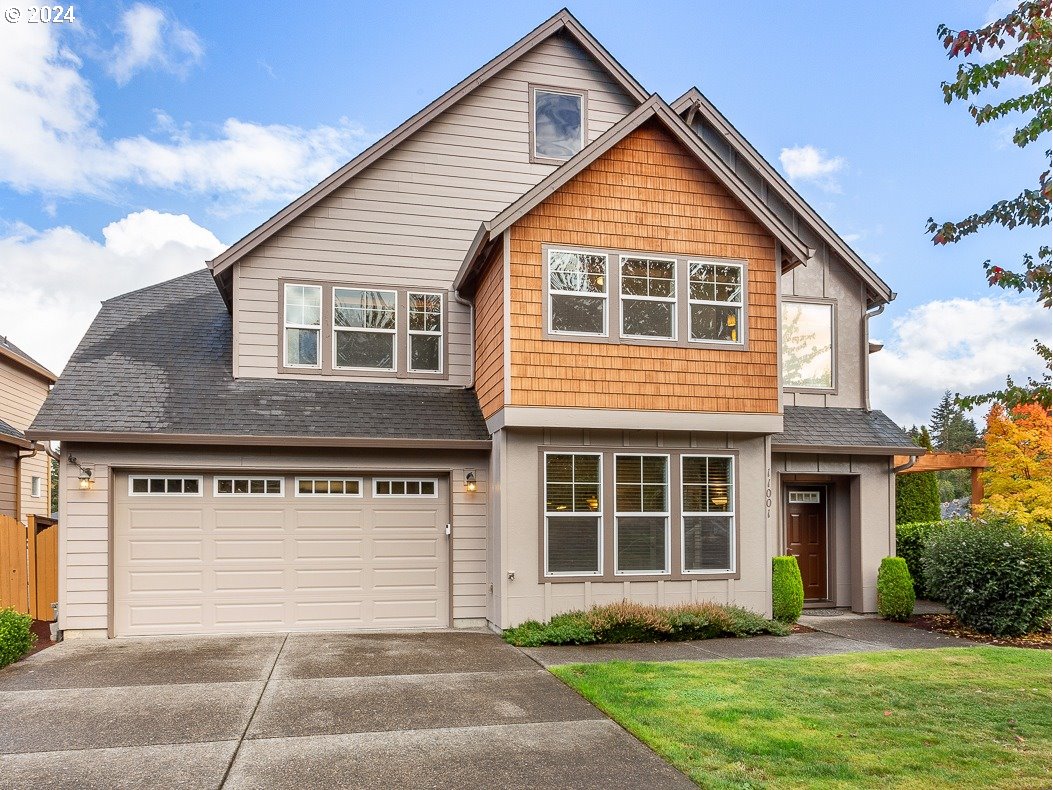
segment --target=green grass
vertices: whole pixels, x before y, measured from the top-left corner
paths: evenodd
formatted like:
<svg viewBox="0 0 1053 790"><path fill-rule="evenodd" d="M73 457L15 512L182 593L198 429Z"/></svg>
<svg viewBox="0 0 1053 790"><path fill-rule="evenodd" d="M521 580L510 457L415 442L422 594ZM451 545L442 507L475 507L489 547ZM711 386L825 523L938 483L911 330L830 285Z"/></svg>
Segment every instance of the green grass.
<svg viewBox="0 0 1053 790"><path fill-rule="evenodd" d="M704 788L1001 788L1049 788L1050 783L1050 653L1038 650L980 647L849 654L811 658L669 663L616 662L555 667L557 675Z"/></svg>

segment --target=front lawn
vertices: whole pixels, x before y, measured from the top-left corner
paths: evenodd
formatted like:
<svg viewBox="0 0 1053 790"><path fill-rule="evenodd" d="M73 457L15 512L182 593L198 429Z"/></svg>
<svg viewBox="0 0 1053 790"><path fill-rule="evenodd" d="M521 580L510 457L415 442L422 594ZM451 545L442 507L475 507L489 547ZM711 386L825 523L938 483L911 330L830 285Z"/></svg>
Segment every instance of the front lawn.
<svg viewBox="0 0 1053 790"><path fill-rule="evenodd" d="M1050 788L1050 653L1035 650L978 647L849 654L811 658L669 663L616 662L555 667L553 672L704 788L855 788L864 787L931 788L945 787Z"/></svg>

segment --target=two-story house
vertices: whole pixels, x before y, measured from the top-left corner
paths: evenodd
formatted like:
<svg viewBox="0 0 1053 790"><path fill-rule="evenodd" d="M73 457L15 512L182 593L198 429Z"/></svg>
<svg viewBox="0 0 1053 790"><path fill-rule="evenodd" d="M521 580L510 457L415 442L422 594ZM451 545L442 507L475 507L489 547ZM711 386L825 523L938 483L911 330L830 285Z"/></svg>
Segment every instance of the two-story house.
<svg viewBox="0 0 1053 790"><path fill-rule="evenodd" d="M789 550L799 556L810 600L872 612L878 562L894 551L892 455L918 452L898 428L868 403L868 320L895 295L695 88L671 104L648 92L564 9L217 257L204 270L106 301L33 426L32 437L62 439L60 626L68 636L491 625L495 629L602 602L715 600L770 613L771 557Z"/></svg>
<svg viewBox="0 0 1053 790"><path fill-rule="evenodd" d="M5 337L0 336L0 515L5 515L25 524L29 515L51 517L51 491L50 458L44 445L28 439L25 433L40 409L57 377L51 372Z"/></svg>

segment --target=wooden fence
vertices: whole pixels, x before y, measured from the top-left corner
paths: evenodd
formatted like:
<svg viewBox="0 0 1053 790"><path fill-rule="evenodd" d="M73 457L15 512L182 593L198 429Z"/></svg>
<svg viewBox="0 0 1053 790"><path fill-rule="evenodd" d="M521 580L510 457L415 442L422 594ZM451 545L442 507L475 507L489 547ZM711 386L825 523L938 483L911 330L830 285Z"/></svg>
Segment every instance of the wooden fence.
<svg viewBox="0 0 1053 790"><path fill-rule="evenodd" d="M10 517L0 515L0 608L9 607L30 615L35 619L49 621L53 619L51 604L58 600L58 524L54 520L30 515L28 527Z"/></svg>

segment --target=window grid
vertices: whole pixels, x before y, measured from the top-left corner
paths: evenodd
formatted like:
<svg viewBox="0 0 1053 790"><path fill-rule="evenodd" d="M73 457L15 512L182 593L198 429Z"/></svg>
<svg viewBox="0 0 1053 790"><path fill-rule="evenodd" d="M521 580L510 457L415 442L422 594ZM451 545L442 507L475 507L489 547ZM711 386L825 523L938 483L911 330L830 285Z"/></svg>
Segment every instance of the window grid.
<svg viewBox="0 0 1053 790"><path fill-rule="evenodd" d="M676 258L664 258L652 256L621 255L620 259L621 337L663 340L675 340L677 336L677 264ZM652 302L671 305L670 315L669 334L651 334L630 332L626 331L626 305L631 302ZM644 274L626 274L627 265L644 265ZM654 264L666 264L670 266L669 276L661 276L661 269ZM632 285L635 291L643 287L644 293L627 293L627 285Z"/></svg>
<svg viewBox="0 0 1053 790"><path fill-rule="evenodd" d="M442 293L410 291L408 295L408 328L407 351L407 368L408 372L443 373L443 341L444 300ZM414 338L433 338L437 338L437 363L435 368L415 368L413 350Z"/></svg>
<svg viewBox="0 0 1053 790"><path fill-rule="evenodd" d="M736 564L735 464L733 455L708 455L686 454L681 456L681 564L684 574L724 574L732 572ZM708 518L711 522L727 519L727 568L688 568L688 522L689 518L701 523ZM689 466L703 462L696 467L697 471L689 470ZM705 505L705 507L692 507L692 504Z"/></svg>
<svg viewBox="0 0 1053 790"><path fill-rule="evenodd" d="M438 480L434 478L373 478L373 497L434 498L438 497Z"/></svg>
<svg viewBox="0 0 1053 790"><path fill-rule="evenodd" d="M547 256L548 298L548 330L551 334L564 335L582 335L604 337L608 336L608 277L609 259L607 254L581 251L550 249ZM602 300L602 331L598 332L572 330L555 328L556 302L561 297ZM573 259L577 259L577 269L562 268Z"/></svg>
<svg viewBox="0 0 1053 790"><path fill-rule="evenodd" d="M341 478L329 477L307 478L298 477L295 481L295 497L328 496L362 497L362 478Z"/></svg>
<svg viewBox="0 0 1053 790"><path fill-rule="evenodd" d="M283 359L285 368L319 368L321 364L320 344L322 304L322 286L293 283L286 283L284 287L284 300ZM290 361L290 332L309 332L314 334L314 362Z"/></svg>
<svg viewBox="0 0 1053 790"><path fill-rule="evenodd" d="M396 290L343 287L333 287L333 370L397 371L397 337L398 294ZM390 366L385 367L364 365L340 365L338 352L340 335L353 333L362 334L385 334L390 336L391 357ZM338 324L343 314L361 313L362 326L342 325ZM375 304L369 305L364 304L343 306L338 303L342 299L353 299L352 294L359 294L360 301L373 300ZM380 326L366 326L367 321L382 321ZM390 307L386 300L390 296Z"/></svg>
<svg viewBox="0 0 1053 790"><path fill-rule="evenodd" d="M641 455L615 454L615 519L614 530L615 552L615 575L668 575L670 571L670 532L669 455L645 454ZM661 518L663 522L662 568L640 569L622 569L620 545L623 519L627 526L634 520L638 521L651 518ZM660 508L654 498L657 494L660 498ZM654 475L660 468L660 476Z"/></svg>
<svg viewBox="0 0 1053 790"><path fill-rule="evenodd" d="M175 496L202 496L202 476L192 476L135 475L129 477L129 496L154 496L158 495Z"/></svg>
<svg viewBox="0 0 1053 790"><path fill-rule="evenodd" d="M256 496L279 497L284 496L284 478L264 477L216 477L214 483L214 495L218 497L233 496Z"/></svg>
<svg viewBox="0 0 1053 790"><path fill-rule="evenodd" d="M544 482L542 494L545 498L545 522L543 552L544 560L544 575L548 577L571 576L602 576L604 564L603 530L604 526L603 501L603 454L594 453L547 452L544 455ZM596 538L597 544L595 571L550 571L550 521L551 517L596 520ZM571 460L571 472L569 480L551 480L549 459L556 456L569 456ZM570 485L570 510L550 507L550 503L556 500L550 494L550 485L564 486ZM577 481L577 466L579 458L595 459L596 469L596 481ZM588 497L590 487L596 489L594 499ZM579 498L576 488L580 486L583 490L584 498ZM579 501L585 505L585 509L577 510L576 505Z"/></svg>
<svg viewBox="0 0 1053 790"><path fill-rule="evenodd" d="M742 265L734 262L688 260L688 279L689 341L696 342L734 344L741 344L742 340L743 295L744 289ZM731 338L696 337L695 316L694 306L704 306L731 309L727 325L730 330ZM721 269L734 269L736 274L734 283L720 280L717 271ZM721 291L731 287L735 286L729 298L718 298ZM694 297L696 285L703 294L712 293L712 298ZM696 272L702 275L696 277Z"/></svg>

